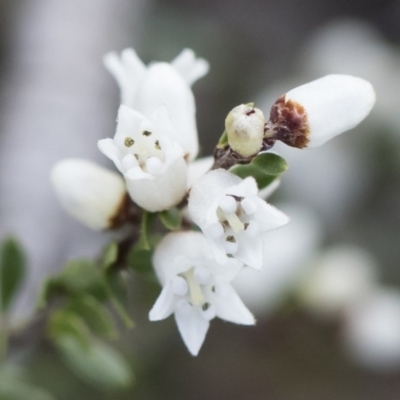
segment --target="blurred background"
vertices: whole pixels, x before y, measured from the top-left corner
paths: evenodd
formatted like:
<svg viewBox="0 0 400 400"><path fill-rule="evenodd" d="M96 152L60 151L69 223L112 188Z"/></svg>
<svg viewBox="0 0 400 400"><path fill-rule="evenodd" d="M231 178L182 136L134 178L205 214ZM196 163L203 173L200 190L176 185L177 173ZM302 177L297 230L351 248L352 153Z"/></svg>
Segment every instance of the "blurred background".
<svg viewBox="0 0 400 400"><path fill-rule="evenodd" d="M151 324L146 316L160 289L140 276L132 276L131 312L137 326L131 331L122 330L122 339L114 345L126 355L134 369L137 381L131 389L114 393L88 385L66 367L48 343L33 331L13 343L11 356L27 369L27 380L50 391L58 399L188 399L353 400L398 399L400 395L400 116L397 105L400 91L400 1L364 0L255 0L251 1L137 0L0 0L0 238L10 233L18 237L27 251L30 270L14 309L15 319L31 315L43 278L60 270L67 259L96 255L111 236L94 233L66 215L57 202L47 177L54 162L67 157L88 158L111 168L111 163L97 150L96 141L114 134L119 98L118 87L102 64L102 57L107 51L133 47L144 61L170 61L185 47L193 48L198 55L210 61L210 73L194 85L202 155L210 155L224 127L225 115L236 105L252 101L267 114L276 97L294 87L329 73L347 73L368 79L377 91L377 104L371 115L356 129L316 149L300 151L279 146L275 149L289 161L289 169L270 201L292 216L292 224L271 236L264 276L250 274L237 283L238 290L258 318L257 326L248 328L214 321L198 358L191 357L182 343L172 318Z"/></svg>

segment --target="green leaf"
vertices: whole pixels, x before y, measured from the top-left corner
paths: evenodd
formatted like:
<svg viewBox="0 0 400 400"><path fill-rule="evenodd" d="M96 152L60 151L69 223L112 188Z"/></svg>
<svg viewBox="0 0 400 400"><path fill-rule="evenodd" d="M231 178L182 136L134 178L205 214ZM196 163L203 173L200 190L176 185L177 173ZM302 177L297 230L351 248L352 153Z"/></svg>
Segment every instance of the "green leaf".
<svg viewBox="0 0 400 400"><path fill-rule="evenodd" d="M105 288L105 284L101 270L92 260L83 260L76 260L68 262L59 275L55 278L53 278L53 285L57 285L63 287L69 291L76 294L83 293L91 294L100 300L105 300L107 297Z"/></svg>
<svg viewBox="0 0 400 400"><path fill-rule="evenodd" d="M54 312L48 322L48 333L50 337L54 342L58 343L61 337L68 336L73 337L78 343L79 341L81 347L85 348L89 346L91 341L91 336L89 331L83 319L79 316L70 311L64 310L61 310Z"/></svg>
<svg viewBox="0 0 400 400"><path fill-rule="evenodd" d="M98 340L93 340L88 348L82 347L81 343L72 336L65 335L60 337L57 342L57 346L63 355L64 359L74 373L79 377L98 389L114 390L129 387L133 382L133 374L130 367L123 357L111 347Z"/></svg>
<svg viewBox="0 0 400 400"><path fill-rule="evenodd" d="M277 154L271 153L262 153L253 158L253 160L248 164L235 166L231 172L244 179L245 178L251 176L255 178L259 189L263 189L275 180L282 173L287 170L287 164L285 160Z"/></svg>
<svg viewBox="0 0 400 400"><path fill-rule="evenodd" d="M126 283L121 275L121 271L110 269L105 274L107 285L108 296L115 310L127 328L132 328L134 325L134 323L125 307L127 303L127 290Z"/></svg>
<svg viewBox="0 0 400 400"><path fill-rule="evenodd" d="M168 210L159 213L159 217L161 221L166 228L170 230L177 230L181 227L182 219L182 215L180 211L175 207Z"/></svg>
<svg viewBox="0 0 400 400"><path fill-rule="evenodd" d="M117 336L117 332L115 328L113 319L110 313L104 305L100 303L93 297L89 295L86 295L78 298L75 298L67 305L66 310L69 312L74 313L80 316L94 333L110 338L114 338Z"/></svg>
<svg viewBox="0 0 400 400"><path fill-rule="evenodd" d="M280 156L274 153L268 152L270 153L262 153L258 155L253 159L251 163L259 168L264 174L271 175L280 175L288 169L287 161Z"/></svg>
<svg viewBox="0 0 400 400"><path fill-rule="evenodd" d="M156 214L157 213L150 213L144 210L141 223L141 227L140 236L138 244L140 248L146 250L150 250L150 244L148 236L149 234L151 224Z"/></svg>
<svg viewBox="0 0 400 400"><path fill-rule="evenodd" d="M1 305L1 310L6 313L19 288L25 275L26 267L25 255L19 243L14 238L7 238L2 242L0 249L0 287L1 291L0 295Z"/></svg>
<svg viewBox="0 0 400 400"><path fill-rule="evenodd" d="M104 269L106 269L113 265L117 260L118 256L118 243L114 241L106 245L103 251L102 257L101 259L101 263Z"/></svg>

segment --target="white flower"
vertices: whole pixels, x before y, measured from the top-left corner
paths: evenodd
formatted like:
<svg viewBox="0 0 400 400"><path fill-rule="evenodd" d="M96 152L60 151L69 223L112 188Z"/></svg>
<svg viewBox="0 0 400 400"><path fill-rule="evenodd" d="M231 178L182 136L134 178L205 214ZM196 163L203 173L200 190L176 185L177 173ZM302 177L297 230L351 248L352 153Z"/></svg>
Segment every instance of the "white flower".
<svg viewBox="0 0 400 400"><path fill-rule="evenodd" d="M336 136L358 125L370 112L375 102L375 93L371 84L363 79L347 75L329 75L291 90L279 98L271 108L271 114L266 137L275 137L288 145L301 148L306 147L317 147Z"/></svg>
<svg viewBox="0 0 400 400"><path fill-rule="evenodd" d="M237 176L225 170L220 169L209 172L195 182L190 192L188 209L192 219L203 231L218 262L223 263L227 261L228 255L232 255L245 264L256 269L261 269L263 262L263 247L264 233L270 230L275 229L286 224L289 220L287 216L261 199L258 195L258 190L255 178L249 177L243 180Z"/></svg>
<svg viewBox="0 0 400 400"><path fill-rule="evenodd" d="M120 58L116 53L110 53L105 56L104 61L106 66L115 78L121 90L121 99L122 103L142 113L147 117L151 117L154 111L161 105L165 105L169 112L174 130L171 138L181 145L190 160L195 158L198 152L198 142L195 115L195 102L190 85L207 73L209 68L207 62L202 59L196 59L193 51L189 49L183 50L179 56L169 64L164 62L153 62L147 68L138 57L133 49L126 49L122 51Z"/></svg>
<svg viewBox="0 0 400 400"><path fill-rule="evenodd" d="M178 328L185 343L191 354L197 355L205 338L211 320L216 317L238 324L251 325L255 323L253 316L245 306L230 284L230 282L240 271L242 264L234 259L228 259L226 264L221 265L215 261L210 253L207 242L203 235L198 232L191 231L168 234L157 247L153 259L153 264L158 277L163 288L161 293L149 314L150 320L155 321L164 319L174 313Z"/></svg>
<svg viewBox="0 0 400 400"><path fill-rule="evenodd" d="M225 121L225 127L231 149L245 157L249 157L256 154L260 151L262 144L264 135L265 119L262 111L250 105L246 105L242 104L231 110Z"/></svg>
<svg viewBox="0 0 400 400"><path fill-rule="evenodd" d="M123 105L119 108L117 129L114 139L103 139L98 142L99 150L114 162L116 166L126 179L128 192L134 202L144 209L153 212L167 209L179 203L186 193L186 164L181 146L171 139L174 129L171 125L167 110L162 106L155 110L151 120L134 110Z"/></svg>
<svg viewBox="0 0 400 400"><path fill-rule="evenodd" d="M66 211L85 225L95 230L103 230L111 227L113 219L118 213L126 195L126 191L124 180L117 174L86 160L76 159L67 159L59 162L54 166L51 172L51 181L61 204Z"/></svg>
<svg viewBox="0 0 400 400"><path fill-rule="evenodd" d="M343 334L343 340L350 354L356 361L365 366L376 369L386 370L400 367L400 293L397 289L378 289L367 299L348 310L345 320L345 324Z"/></svg>
<svg viewBox="0 0 400 400"><path fill-rule="evenodd" d="M374 288L377 280L376 267L374 261L366 251L355 247L341 245L333 248L325 252L316 263L315 268L306 276L300 288L300 299L308 310L317 316L327 318L336 317L350 307L362 301L365 297L369 295Z"/></svg>

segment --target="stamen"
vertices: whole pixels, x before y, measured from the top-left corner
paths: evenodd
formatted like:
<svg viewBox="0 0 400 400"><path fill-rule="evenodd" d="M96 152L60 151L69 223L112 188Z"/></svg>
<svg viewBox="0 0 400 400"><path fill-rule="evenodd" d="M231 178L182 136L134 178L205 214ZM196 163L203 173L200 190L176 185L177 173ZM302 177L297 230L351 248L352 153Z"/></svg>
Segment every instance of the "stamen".
<svg viewBox="0 0 400 400"><path fill-rule="evenodd" d="M224 248L227 254L234 254L237 252L238 248L238 244L235 239L235 242L226 240L223 243ZM230 238L228 235L227 239Z"/></svg>
<svg viewBox="0 0 400 400"><path fill-rule="evenodd" d="M137 161L132 154L128 154L122 159L122 163L123 167L127 169L128 170L136 166L138 166L138 162Z"/></svg>
<svg viewBox="0 0 400 400"><path fill-rule="evenodd" d="M244 230L245 229L244 225L237 215L235 214L237 213L234 213L230 214L225 214L226 219L229 223L234 232L240 232Z"/></svg>
<svg viewBox="0 0 400 400"><path fill-rule="evenodd" d="M197 280L199 284L204 285L208 283L210 279L211 275L210 271L206 268L202 266L197 266L194 270L194 276L196 280Z"/></svg>
<svg viewBox="0 0 400 400"><path fill-rule="evenodd" d="M207 234L208 235L212 238L217 238L223 235L224 231L224 229L222 225L220 223L216 222L209 225L206 230Z"/></svg>
<svg viewBox="0 0 400 400"><path fill-rule="evenodd" d="M131 137L126 137L124 141L125 146L127 147L131 147L135 142Z"/></svg>
<svg viewBox="0 0 400 400"><path fill-rule="evenodd" d="M224 213L230 214L236 212L237 204L235 199L231 196L225 196L220 200L219 207Z"/></svg>
<svg viewBox="0 0 400 400"><path fill-rule="evenodd" d="M163 166L163 164L161 160L157 157L151 157L146 160L146 166L147 172L149 172L151 174L156 175L162 172Z"/></svg>
<svg viewBox="0 0 400 400"><path fill-rule="evenodd" d="M145 130L142 132L143 135L148 137L149 136L153 133L152 132Z"/></svg>
<svg viewBox="0 0 400 400"><path fill-rule="evenodd" d="M257 210L258 209L257 205L252 199L247 197L242 200L240 204L246 214L249 215L254 214Z"/></svg>
<svg viewBox="0 0 400 400"><path fill-rule="evenodd" d="M183 277L179 276L175 276L172 280L171 284L171 288L173 293L178 296L185 296L188 292L189 288L187 283L185 279Z"/></svg>
<svg viewBox="0 0 400 400"><path fill-rule="evenodd" d="M185 278L189 288L190 297L193 305L203 304L204 300L204 294L203 296L202 290L194 275L194 268L192 268L181 275Z"/></svg>
<svg viewBox="0 0 400 400"><path fill-rule="evenodd" d="M161 150L161 148L159 140L156 140L155 143L155 147L157 150Z"/></svg>

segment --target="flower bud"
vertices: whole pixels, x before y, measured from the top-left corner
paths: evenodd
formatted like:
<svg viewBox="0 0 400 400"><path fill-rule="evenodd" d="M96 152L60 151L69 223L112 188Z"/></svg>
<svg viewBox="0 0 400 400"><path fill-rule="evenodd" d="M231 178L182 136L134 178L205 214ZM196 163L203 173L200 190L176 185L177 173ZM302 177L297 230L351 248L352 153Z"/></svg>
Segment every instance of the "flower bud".
<svg viewBox="0 0 400 400"><path fill-rule="evenodd" d="M93 163L82 159L67 159L59 162L52 169L50 178L59 200L65 211L85 225L94 230L101 230L111 228L113 224L113 220L117 217L126 197L126 191L123 178L118 174L108 170Z"/></svg>
<svg viewBox="0 0 400 400"><path fill-rule="evenodd" d="M231 149L245 157L249 157L256 154L260 151L262 145L264 133L265 119L262 111L250 105L246 105L242 104L234 108L228 115L225 121L225 127Z"/></svg>
<svg viewBox="0 0 400 400"><path fill-rule="evenodd" d="M271 109L270 119L267 124L266 137L272 137L281 141L290 146L299 148L310 147L317 147L336 136L355 127L369 114L375 102L375 93L371 84L361 78L345 75L329 75L298 87L281 96L274 104Z"/></svg>

